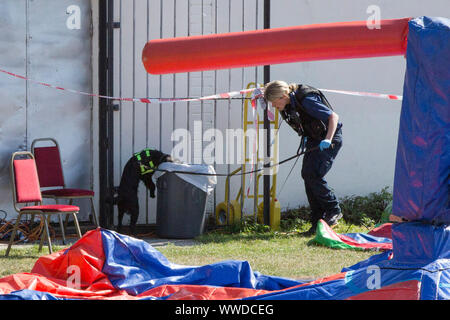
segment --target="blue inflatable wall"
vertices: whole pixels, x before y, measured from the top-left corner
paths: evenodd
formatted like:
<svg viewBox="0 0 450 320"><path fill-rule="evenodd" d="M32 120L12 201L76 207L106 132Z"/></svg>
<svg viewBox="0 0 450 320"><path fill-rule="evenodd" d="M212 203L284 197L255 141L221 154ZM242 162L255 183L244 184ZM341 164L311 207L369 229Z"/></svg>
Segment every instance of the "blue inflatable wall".
<svg viewBox="0 0 450 320"><path fill-rule="evenodd" d="M439 224L450 224L449 194L450 142L450 20L445 18L437 18L421 17L410 20L406 55L407 67L405 78L396 160L393 194L393 213L408 220Z"/></svg>

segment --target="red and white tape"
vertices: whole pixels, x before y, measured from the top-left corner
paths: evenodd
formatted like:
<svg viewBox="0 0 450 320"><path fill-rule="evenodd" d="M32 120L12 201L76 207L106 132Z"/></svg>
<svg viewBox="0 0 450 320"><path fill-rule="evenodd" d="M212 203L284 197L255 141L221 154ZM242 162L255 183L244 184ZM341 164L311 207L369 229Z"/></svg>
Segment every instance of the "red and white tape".
<svg viewBox="0 0 450 320"><path fill-rule="evenodd" d="M323 89L318 89L324 92L326 92L342 94L368 97L379 98L393 100L402 100L402 96L398 95L387 94L375 93L365 92L345 91L341 90Z"/></svg>
<svg viewBox="0 0 450 320"><path fill-rule="evenodd" d="M1 69L0 72L8 75L14 77L40 85L47 87L82 95L120 101L134 102L150 104L159 104L181 102L189 102L222 99L227 99L239 96L253 91L257 88L243 89L242 90L216 94L202 97L190 98L131 98L107 96L75 90L61 87L38 81ZM342 90L320 89L320 91L349 95L378 98L393 100L402 100L402 96L397 95L376 93L364 92L346 91Z"/></svg>

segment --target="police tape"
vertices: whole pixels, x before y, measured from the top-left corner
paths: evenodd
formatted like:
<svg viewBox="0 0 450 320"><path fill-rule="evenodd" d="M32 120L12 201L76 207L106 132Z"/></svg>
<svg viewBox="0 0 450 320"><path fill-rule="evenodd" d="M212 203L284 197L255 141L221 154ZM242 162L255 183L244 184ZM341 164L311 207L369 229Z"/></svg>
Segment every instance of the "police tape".
<svg viewBox="0 0 450 320"><path fill-rule="evenodd" d="M253 88L210 95L202 97L172 98L132 98L108 96L80 91L50 84L44 82L38 81L1 69L0 72L8 75L14 77L40 85L51 88L76 94L105 99L129 102L133 102L149 104L160 104L182 102L193 102L224 99L230 99L252 92L257 89L260 90L263 88ZM390 94L375 93L338 90L326 89L318 89L324 92L334 93L348 95L395 100L402 101L402 96ZM254 97L250 98L254 100Z"/></svg>
<svg viewBox="0 0 450 320"><path fill-rule="evenodd" d="M365 92L345 91L341 90L323 89L318 89L324 92L335 93L349 95L360 96L385 99L393 100L397 100L401 101L403 97L399 95L386 94L376 93Z"/></svg>

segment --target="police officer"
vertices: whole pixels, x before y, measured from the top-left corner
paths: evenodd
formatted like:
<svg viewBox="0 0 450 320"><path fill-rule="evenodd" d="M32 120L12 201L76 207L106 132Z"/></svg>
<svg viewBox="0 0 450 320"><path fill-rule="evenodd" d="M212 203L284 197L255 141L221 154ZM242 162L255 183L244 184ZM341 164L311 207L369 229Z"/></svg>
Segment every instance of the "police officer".
<svg viewBox="0 0 450 320"><path fill-rule="evenodd" d="M319 220L324 219L331 226L336 225L342 216L341 210L337 198L326 182L324 177L329 170L342 145L342 125L339 121L339 117L333 110L323 93L317 89L303 84L288 84L283 81L276 80L265 85L264 96L280 113L282 117L302 138L306 152L303 159L302 175L308 200L311 210L311 220L312 226L304 235L314 235Z"/></svg>

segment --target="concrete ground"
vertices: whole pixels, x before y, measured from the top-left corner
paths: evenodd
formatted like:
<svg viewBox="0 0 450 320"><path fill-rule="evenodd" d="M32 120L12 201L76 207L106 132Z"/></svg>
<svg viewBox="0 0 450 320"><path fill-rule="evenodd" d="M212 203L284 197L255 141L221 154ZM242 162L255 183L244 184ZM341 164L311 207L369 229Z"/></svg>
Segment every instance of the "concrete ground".
<svg viewBox="0 0 450 320"><path fill-rule="evenodd" d="M195 240L189 239L171 239L149 238L144 238L140 240L146 241L154 247L160 247L165 246L171 243L177 246L190 246L198 244ZM32 246L40 243L38 241L33 243L18 243L13 245L13 247L22 246L22 247L27 246ZM52 239L52 245L57 245L64 246L62 239ZM66 246L69 246L76 242L76 238L70 237L72 238L66 239ZM8 244L7 242L0 242L0 250L7 248ZM43 246L47 246L46 241Z"/></svg>
<svg viewBox="0 0 450 320"><path fill-rule="evenodd" d="M144 234L139 234L135 237L145 241L154 247L160 247L165 246L171 243L177 246L190 246L195 245L199 243L192 239L172 239L158 238L155 233L151 232ZM51 239L53 245L69 246L73 244L78 240L75 234L75 230L73 230L69 227L67 231L66 244L63 244L62 237L57 229L57 236ZM32 246L40 243L36 241L33 243L17 243L12 247L23 246ZM8 242L0 242L0 249L6 249L8 245ZM94 228L85 228L81 227L82 234L89 230ZM47 246L46 241L43 246Z"/></svg>

